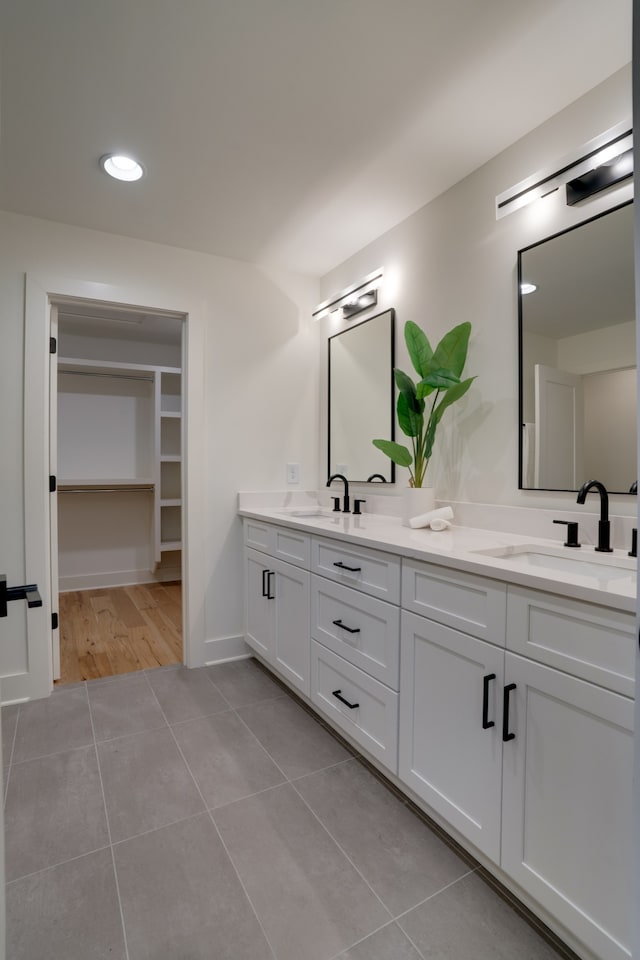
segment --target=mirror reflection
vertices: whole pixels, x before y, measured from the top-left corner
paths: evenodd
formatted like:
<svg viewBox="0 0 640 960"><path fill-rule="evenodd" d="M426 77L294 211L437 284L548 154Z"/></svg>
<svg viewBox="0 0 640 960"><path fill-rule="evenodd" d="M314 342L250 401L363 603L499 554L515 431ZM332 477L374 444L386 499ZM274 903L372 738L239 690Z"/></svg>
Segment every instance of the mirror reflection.
<svg viewBox="0 0 640 960"><path fill-rule="evenodd" d="M612 492L627 493L636 479L636 386L633 207L630 202L518 252L520 342L520 489L577 490L588 479L597 478ZM524 294L524 283L536 288Z"/></svg>
<svg viewBox="0 0 640 960"><path fill-rule="evenodd" d="M394 464L372 445L372 438L381 436L393 438L394 424L393 395L394 339L394 310L389 310L329 338L328 413L328 476L338 472L355 482L365 482L375 473L377 481L394 482Z"/></svg>

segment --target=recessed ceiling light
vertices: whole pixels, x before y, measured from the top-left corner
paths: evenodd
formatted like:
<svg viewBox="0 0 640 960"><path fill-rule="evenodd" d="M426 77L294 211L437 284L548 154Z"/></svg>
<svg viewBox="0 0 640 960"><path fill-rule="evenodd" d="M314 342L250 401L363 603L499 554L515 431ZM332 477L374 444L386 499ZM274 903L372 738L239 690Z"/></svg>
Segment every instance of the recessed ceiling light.
<svg viewBox="0 0 640 960"><path fill-rule="evenodd" d="M523 282L520 286L520 291L522 295L530 294L537 290L537 285L529 282Z"/></svg>
<svg viewBox="0 0 640 960"><path fill-rule="evenodd" d="M140 179L144 173L143 167L134 159L124 155L116 154L110 154L101 156L100 163L104 171L112 177L124 181L135 181Z"/></svg>

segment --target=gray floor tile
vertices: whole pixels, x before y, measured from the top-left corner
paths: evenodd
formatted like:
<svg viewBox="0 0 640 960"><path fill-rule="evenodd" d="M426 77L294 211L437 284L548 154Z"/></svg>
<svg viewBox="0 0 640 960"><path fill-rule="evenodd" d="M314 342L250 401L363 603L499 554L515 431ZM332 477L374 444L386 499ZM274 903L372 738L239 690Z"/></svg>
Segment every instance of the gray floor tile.
<svg viewBox="0 0 640 960"><path fill-rule="evenodd" d="M162 670L148 673L147 677L170 724L212 714L230 708L226 701L210 680L206 668L190 669L181 667L176 670Z"/></svg>
<svg viewBox="0 0 640 960"><path fill-rule="evenodd" d="M107 957L111 960L124 960L125 954L123 934L111 854L108 848L8 884L7 889L7 957L13 960L87 960Z"/></svg>
<svg viewBox="0 0 640 960"><path fill-rule="evenodd" d="M213 815L228 850L279 960L326 960L374 930L389 919L389 914L289 784L285 784L251 798L234 803L214 811Z"/></svg>
<svg viewBox="0 0 640 960"><path fill-rule="evenodd" d="M207 669L210 677L232 707L245 706L263 700L287 695L285 691L258 665L254 659L246 659L212 666Z"/></svg>
<svg viewBox="0 0 640 960"><path fill-rule="evenodd" d="M46 699L32 701L20 705L13 757L14 762L40 757L93 743L93 735L85 687L81 687L59 693Z"/></svg>
<svg viewBox="0 0 640 960"><path fill-rule="evenodd" d="M19 704L2 706L2 758L4 766L8 766L11 760L18 715Z"/></svg>
<svg viewBox="0 0 640 960"><path fill-rule="evenodd" d="M428 960L514 960L558 960L558 954L542 938L474 873L461 880L399 919L398 923Z"/></svg>
<svg viewBox="0 0 640 960"><path fill-rule="evenodd" d="M112 840L115 842L173 822L204 810L203 802L171 733L170 728L161 729L118 739L98 744L98 753Z"/></svg>
<svg viewBox="0 0 640 960"><path fill-rule="evenodd" d="M352 755L339 744L337 740L294 701L288 698L265 701L238 709L239 713L287 777L292 779L319 770L346 759Z"/></svg>
<svg viewBox="0 0 640 960"><path fill-rule="evenodd" d="M133 679L123 678L110 682L87 686L96 739L99 741L155 729L166 725L166 721L154 695L144 675L141 674Z"/></svg>
<svg viewBox="0 0 640 960"><path fill-rule="evenodd" d="M296 781L296 787L332 835L343 848L395 917L469 872L469 867L445 844L400 800L355 759L346 763Z"/></svg>
<svg viewBox="0 0 640 960"><path fill-rule="evenodd" d="M274 960L269 947L209 816L204 814L118 844L114 847L130 960L268 960Z"/></svg>
<svg viewBox="0 0 640 960"><path fill-rule="evenodd" d="M6 872L8 881L95 850L109 843L95 748L91 746L12 765L7 793L5 815L6 839Z"/></svg>
<svg viewBox="0 0 640 960"><path fill-rule="evenodd" d="M226 711L215 715L175 725L172 729L208 806L216 807L283 782L282 774L249 730L233 711Z"/></svg>
<svg viewBox="0 0 640 960"><path fill-rule="evenodd" d="M404 934L394 922L373 934L340 956L339 960L423 960ZM449 960L458 960L452 956Z"/></svg>

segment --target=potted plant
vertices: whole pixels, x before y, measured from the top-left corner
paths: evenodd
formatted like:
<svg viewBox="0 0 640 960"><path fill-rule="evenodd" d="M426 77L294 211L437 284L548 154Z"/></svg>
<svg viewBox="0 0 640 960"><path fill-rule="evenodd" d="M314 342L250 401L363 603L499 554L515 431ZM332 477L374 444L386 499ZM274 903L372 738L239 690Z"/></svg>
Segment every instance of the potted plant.
<svg viewBox="0 0 640 960"><path fill-rule="evenodd" d="M404 335L410 359L419 378L417 382L398 368L394 369L395 382L399 392L397 402L397 417L401 430L411 441L411 450L401 444L386 439L373 439L373 444L398 465L409 468L409 488L425 489L425 476L432 453L437 428L446 409L463 396L468 390L475 377L460 380L466 361L471 326L469 322L461 323L448 332L433 351L426 335L416 323L407 320L404 329ZM408 522L407 511L425 512L409 504L405 512L405 522ZM429 503L424 503L425 509L430 509Z"/></svg>

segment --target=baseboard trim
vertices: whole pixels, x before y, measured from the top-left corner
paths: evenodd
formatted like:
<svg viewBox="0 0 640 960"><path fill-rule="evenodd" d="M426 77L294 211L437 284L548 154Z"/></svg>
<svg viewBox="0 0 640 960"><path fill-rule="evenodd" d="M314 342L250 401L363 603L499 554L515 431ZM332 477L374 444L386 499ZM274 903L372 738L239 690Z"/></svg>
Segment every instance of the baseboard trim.
<svg viewBox="0 0 640 960"><path fill-rule="evenodd" d="M225 637L212 639L205 641L204 662L207 665L211 665L238 660L246 659L252 656L252 654L245 642L243 634L238 636Z"/></svg>
<svg viewBox="0 0 640 960"><path fill-rule="evenodd" d="M92 574L84 574L60 577L58 587L61 593L79 590L96 589L114 587L121 587L147 583L174 581L181 579L181 567L171 567L156 571L155 573L150 570L130 571L122 571Z"/></svg>

